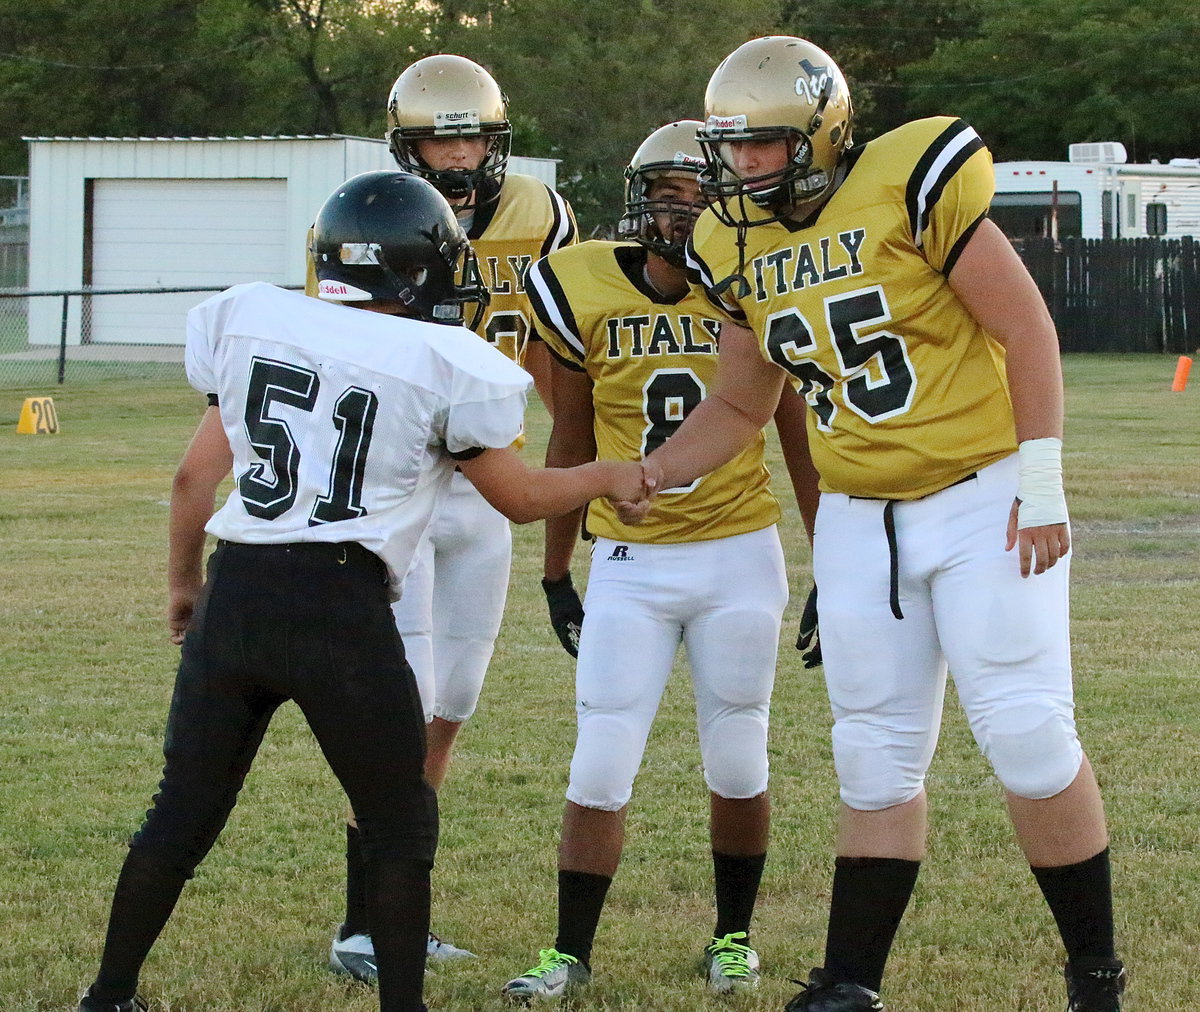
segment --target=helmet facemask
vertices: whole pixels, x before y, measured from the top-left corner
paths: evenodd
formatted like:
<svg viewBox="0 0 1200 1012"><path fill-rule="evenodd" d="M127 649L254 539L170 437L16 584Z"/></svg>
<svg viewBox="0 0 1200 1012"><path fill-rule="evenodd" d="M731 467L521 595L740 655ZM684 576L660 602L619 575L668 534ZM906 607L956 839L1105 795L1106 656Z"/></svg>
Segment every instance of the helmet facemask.
<svg viewBox="0 0 1200 1012"><path fill-rule="evenodd" d="M422 177L434 185L448 200L455 201L455 211L468 211L495 201L507 170L511 146L511 128L506 121L500 124L487 124L456 128L393 127L388 134L389 147L399 167ZM475 169L434 169L419 155L417 141L424 139L460 137L484 137L487 142L485 153ZM470 198L471 203L456 203Z"/></svg>
<svg viewBox="0 0 1200 1012"><path fill-rule="evenodd" d="M702 179L702 190L714 200L714 213L723 224L751 226L776 222L788 217L796 207L819 199L828 189L832 181L830 173L813 163L813 135L822 127L824 110L833 92L834 78L826 76L815 110L806 129L790 126L747 127L744 116L728 117L710 116L697 136L708 167ZM790 152L787 163L782 169L758 176L744 177L735 172L731 144L740 141L783 141Z"/></svg>
<svg viewBox="0 0 1200 1012"><path fill-rule="evenodd" d="M635 169L627 169L627 197L624 216L619 221L617 231L619 238L636 241L675 267L683 268L685 248L697 218L707 206L707 201L692 202L667 195L651 196L656 181L673 177L695 179L700 175L701 165L696 165L693 171L676 162L659 162L639 166Z"/></svg>

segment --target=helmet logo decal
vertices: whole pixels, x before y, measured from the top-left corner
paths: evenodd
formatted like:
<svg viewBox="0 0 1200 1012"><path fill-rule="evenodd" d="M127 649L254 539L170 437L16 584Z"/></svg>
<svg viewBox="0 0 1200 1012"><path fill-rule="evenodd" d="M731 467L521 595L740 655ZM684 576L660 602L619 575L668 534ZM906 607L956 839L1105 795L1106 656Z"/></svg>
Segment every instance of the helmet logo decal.
<svg viewBox="0 0 1200 1012"><path fill-rule="evenodd" d="M434 113L433 124L435 132L451 130L459 130L465 127L479 128L480 124L480 117L478 109L450 111L439 111Z"/></svg>
<svg viewBox="0 0 1200 1012"><path fill-rule="evenodd" d="M321 279L318 286L318 295L322 298L337 301L368 301L374 298L371 293L343 282L330 279Z"/></svg>
<svg viewBox="0 0 1200 1012"><path fill-rule="evenodd" d="M747 129L748 122L746 114L730 116L714 115L709 116L706 123L706 131L710 133L721 131L743 131ZM796 88L800 86L798 80Z"/></svg>
<svg viewBox="0 0 1200 1012"><path fill-rule="evenodd" d="M676 151L673 158L675 164L694 166L702 168L706 165L705 159L699 156L680 151Z"/></svg>
<svg viewBox="0 0 1200 1012"><path fill-rule="evenodd" d="M819 103L828 90L828 96L832 97L835 89L832 75L827 66L816 67L806 60L802 60L801 65L807 76L796 77L795 86L796 95L803 97L808 104L815 105Z"/></svg>
<svg viewBox="0 0 1200 1012"><path fill-rule="evenodd" d="M380 245L376 243L344 242L339 252L339 258L342 263L348 265L378 265L380 261L378 255L381 251Z"/></svg>

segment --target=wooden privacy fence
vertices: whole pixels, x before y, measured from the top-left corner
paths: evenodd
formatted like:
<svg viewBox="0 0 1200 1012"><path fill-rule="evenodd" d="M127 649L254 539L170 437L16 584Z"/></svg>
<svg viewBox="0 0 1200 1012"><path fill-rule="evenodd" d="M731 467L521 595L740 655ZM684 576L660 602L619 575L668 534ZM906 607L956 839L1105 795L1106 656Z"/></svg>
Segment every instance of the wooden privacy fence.
<svg viewBox="0 0 1200 1012"><path fill-rule="evenodd" d="M1190 354L1200 346L1200 242L1190 236L1179 239L1014 239L1014 246L1035 280L1053 316L1063 352L1162 352Z"/></svg>

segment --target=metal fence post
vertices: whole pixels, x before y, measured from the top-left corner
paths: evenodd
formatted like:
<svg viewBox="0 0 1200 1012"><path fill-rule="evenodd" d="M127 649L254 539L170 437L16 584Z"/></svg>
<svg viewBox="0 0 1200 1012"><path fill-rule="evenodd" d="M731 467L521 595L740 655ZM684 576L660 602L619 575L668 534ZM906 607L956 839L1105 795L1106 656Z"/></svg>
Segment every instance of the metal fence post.
<svg viewBox="0 0 1200 1012"><path fill-rule="evenodd" d="M62 308L59 357L58 364L58 384L63 385L65 378L65 371L66 349L69 302L69 294L64 293L62 297Z"/></svg>

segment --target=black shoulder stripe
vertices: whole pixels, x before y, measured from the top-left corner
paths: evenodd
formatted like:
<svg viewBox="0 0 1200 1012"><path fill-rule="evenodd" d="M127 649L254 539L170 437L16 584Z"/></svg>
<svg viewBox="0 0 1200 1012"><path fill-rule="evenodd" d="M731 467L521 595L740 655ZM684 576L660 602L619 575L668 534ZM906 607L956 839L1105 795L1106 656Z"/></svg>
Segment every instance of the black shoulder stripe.
<svg viewBox="0 0 1200 1012"><path fill-rule="evenodd" d="M552 225L542 244L540 255L544 257L554 250L570 244L574 241L575 229L570 215L566 209L564 199L548 185L544 184L552 214Z"/></svg>
<svg viewBox="0 0 1200 1012"><path fill-rule="evenodd" d="M942 268L943 276L948 277L960 256L976 230L987 215L986 212L978 217L958 238L951 249Z"/></svg>
<svg viewBox="0 0 1200 1012"><path fill-rule="evenodd" d="M950 180L966 160L983 147L982 141L968 124L961 120L955 120L924 152L911 173L906 190L906 206L912 235L919 245L932 208Z"/></svg>
<svg viewBox="0 0 1200 1012"><path fill-rule="evenodd" d="M536 326L554 332L565 342L573 347L580 344L578 325L564 290L550 263L545 258L535 262L528 272L526 283L526 291L536 318Z"/></svg>

